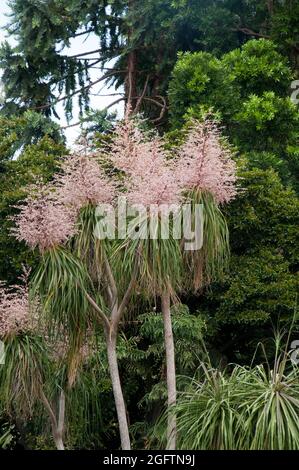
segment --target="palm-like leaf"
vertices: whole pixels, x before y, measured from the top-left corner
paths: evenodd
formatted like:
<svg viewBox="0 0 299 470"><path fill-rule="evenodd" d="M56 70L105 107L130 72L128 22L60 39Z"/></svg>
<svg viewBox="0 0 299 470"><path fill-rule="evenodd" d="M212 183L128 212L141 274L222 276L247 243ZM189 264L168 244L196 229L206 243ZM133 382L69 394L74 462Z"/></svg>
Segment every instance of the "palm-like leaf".
<svg viewBox="0 0 299 470"><path fill-rule="evenodd" d="M128 239L120 246L116 253L122 257L123 261L123 272L132 273L134 264L137 256L138 258L138 283L141 290L147 297L159 296L165 289L168 285L173 293L177 292L180 289L183 272L183 260L180 245L180 241L173 237L172 222L170 219L169 238L164 240L161 236L162 226L161 218L158 218L157 223L154 227L156 233L154 238L148 237L144 239L129 235ZM132 232L147 232L149 221L146 217L142 222L136 222L136 228L133 223L130 226Z"/></svg>
<svg viewBox="0 0 299 470"><path fill-rule="evenodd" d="M193 281L193 288L197 290L209 284L220 276L225 268L227 267L230 250L229 247L229 233L226 221L220 209L213 196L206 192L194 191L188 195L192 206L192 212L194 218L194 209L196 204L201 204L203 208L203 244L201 249L196 251L188 251L184 252L184 258L187 269L187 278L185 281L185 285L188 291L190 288L190 274Z"/></svg>
<svg viewBox="0 0 299 470"><path fill-rule="evenodd" d="M50 365L47 347L43 338L35 334L24 333L17 335L13 335L5 339L6 354L5 363L0 369L0 390L1 402L5 410L9 413L15 413L19 418L31 416L37 403L38 403L45 378L49 377Z"/></svg>

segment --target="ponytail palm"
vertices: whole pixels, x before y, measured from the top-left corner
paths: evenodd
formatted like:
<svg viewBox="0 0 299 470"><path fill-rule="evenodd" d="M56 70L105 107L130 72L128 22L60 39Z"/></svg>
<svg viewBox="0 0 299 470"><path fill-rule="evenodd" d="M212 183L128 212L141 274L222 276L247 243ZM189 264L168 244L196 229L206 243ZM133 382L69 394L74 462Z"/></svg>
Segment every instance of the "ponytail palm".
<svg viewBox="0 0 299 470"><path fill-rule="evenodd" d="M178 428L178 440L180 449L204 450L299 450L299 376L298 367L285 357L275 359L272 369L263 364L248 368L237 365L231 365L227 370L221 371L202 364L198 372L199 379L191 381L190 388L180 394L176 408Z"/></svg>
<svg viewBox="0 0 299 470"><path fill-rule="evenodd" d="M98 163L97 155L87 155L86 148L77 153L65 158L62 163L61 172L55 176L54 185L29 195L16 219L18 239L26 241L32 248L39 247L41 254L41 262L33 281L33 293L39 295L45 310L47 323L52 333L65 331L68 338L68 386L72 387L75 381L80 359L80 350L83 346L86 334L90 328L94 331L99 322L103 325L107 346L108 359L119 424L122 448L130 450L130 442L126 412L117 363L116 344L119 324L134 286L133 277L123 294L119 291L109 261L109 252L103 244L94 237L95 209L97 205L112 202L115 194L113 182L107 178Z"/></svg>

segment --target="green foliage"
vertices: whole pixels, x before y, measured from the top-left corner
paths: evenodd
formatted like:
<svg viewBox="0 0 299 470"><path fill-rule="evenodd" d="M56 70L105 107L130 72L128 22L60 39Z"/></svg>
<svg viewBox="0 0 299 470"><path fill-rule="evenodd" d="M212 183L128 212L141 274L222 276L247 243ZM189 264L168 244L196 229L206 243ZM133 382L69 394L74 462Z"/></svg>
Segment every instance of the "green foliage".
<svg viewBox="0 0 299 470"><path fill-rule="evenodd" d="M5 359L5 364L0 367L0 384L1 398L0 402L1 410L11 415L15 415L21 419L31 417L38 403L45 378L49 372L49 358L44 339L36 334L23 334L11 336L4 340L6 354Z"/></svg>
<svg viewBox="0 0 299 470"><path fill-rule="evenodd" d="M248 369L238 365L231 366L231 370L223 371L213 368L209 365L202 364L198 371L199 379L194 379L187 390L180 394L176 408L177 418L179 449L200 450L299 450L299 427L298 422L299 410L298 367L289 363L285 356L277 356L272 368L262 364Z"/></svg>
<svg viewBox="0 0 299 470"><path fill-rule="evenodd" d="M273 39L279 46L282 51L289 55L295 68L298 70L298 54L299 32L298 23L296 19L299 13L299 4L294 0L285 0L287 1L275 3L275 13L272 18L271 25L271 35Z"/></svg>
<svg viewBox="0 0 299 470"><path fill-rule="evenodd" d="M33 289L32 296L37 295L41 300L48 317L48 323L50 313L52 316L52 327L65 327L73 340L80 338L80 333L84 335L88 325L88 319L89 305L84 290L88 291L90 284L90 279L85 267L81 261L62 247L57 247L44 253L40 263L34 275L32 283Z"/></svg>
<svg viewBox="0 0 299 470"><path fill-rule="evenodd" d="M296 302L296 294L298 290L298 199L294 191L284 188L277 174L272 170L263 170L253 169L241 171L243 190L238 197L225 211L229 227L232 253L229 270L219 282L214 283L202 299L190 299L191 305L206 315L208 328L210 347L218 352L226 360L247 363L258 341L264 341L269 335L280 319L286 326L290 325Z"/></svg>
<svg viewBox="0 0 299 470"><path fill-rule="evenodd" d="M196 116L201 117L202 112L211 108L215 108L215 111L219 113L221 118L227 117L227 114L231 115L232 109L237 110L238 95L236 97L232 79L222 65L221 61L209 53L204 52L179 54L178 61L175 66L169 88L170 113L172 128L182 127L184 117L191 116Z"/></svg>
<svg viewBox="0 0 299 470"><path fill-rule="evenodd" d="M203 236L201 249L197 250L185 251L183 255L185 266L185 281L183 290L189 292L196 292L209 285L220 278L227 269L230 252L229 239L229 233L227 223L221 210L211 194L199 191L193 191L190 195L193 215L196 205L202 205L203 223Z"/></svg>
<svg viewBox="0 0 299 470"><path fill-rule="evenodd" d="M170 112L170 121L173 128L182 127L185 121L191 118L201 118L210 107L218 120L224 124L226 133L231 143L241 152L246 153L249 162L253 154L256 167L265 167L264 154L272 155L268 167L274 165L285 183L291 184L298 190L298 126L299 114L298 109L289 99L289 89L293 74L285 57L278 52L276 44L267 40L253 40L246 43L242 48L230 52L219 59L201 52L193 54L187 53L180 55L174 69L169 88Z"/></svg>
<svg viewBox="0 0 299 470"><path fill-rule="evenodd" d="M14 426L8 422L4 422L6 423L1 424L0 437L0 449L3 450L8 450L12 449L15 443Z"/></svg>
<svg viewBox="0 0 299 470"><path fill-rule="evenodd" d="M0 67L3 71L0 128L0 278L15 284L22 262L35 267L40 256L28 250L10 236L12 208L25 196L25 186L41 179L51 181L62 155L66 152L59 127L49 119L55 112L58 96L62 98L67 118L71 118L74 97L78 96L81 122L87 125L86 135L99 149L108 139L115 117L106 111L89 110L89 69L93 66L108 67L106 82L125 88L126 97L129 60L134 59L132 75L136 96L145 95L139 111L154 120L158 118L169 88L169 112L154 122L161 129L169 129L169 148L173 148L185 138L182 130L190 118L201 118L211 109L216 119L221 122L230 141L239 152L241 192L228 208L219 208L205 195L199 195L206 208L204 248L197 257L183 257L176 239L169 244L156 240L145 241L138 267L142 281L134 292L119 339L117 352L136 448L151 447L149 438L153 424L164 409L166 394L163 322L157 297L169 279L175 288L184 286L181 304L176 304L172 311L180 394L177 410L180 448L194 449L299 449L298 415L298 370L277 357L272 368L259 364L260 352L254 358L255 367L246 368L258 341L267 342L279 321L287 329L291 323L298 287L298 199L292 187L298 189L298 109L289 99L290 85L298 70L298 1L292 0L271 3L263 0L134 0L12 0L9 30L17 41L16 48L4 42L0 49ZM80 214L79 233L66 248L44 255L35 274L36 289L40 294L52 349L50 365L44 339L37 335L23 335L7 340L7 363L0 368L1 411L9 413L9 421L33 416L24 428L27 444L36 449L54 448L49 436L49 422L38 400L41 383L55 404L60 387L73 383L67 391L66 441L68 449L118 447L118 432L104 343L81 286L90 291L104 310L104 301L100 297L103 256L116 251L112 265L120 290L124 291L133 269L140 242L107 246L93 239L94 211L89 207ZM97 36L99 45L94 61L85 61L86 57L68 57L64 48L79 34L91 32ZM0 433L0 448L14 446L15 430L9 422ZM92 356L85 362L81 349L91 329L94 333L91 338ZM57 360L55 345L62 336L68 339L63 356ZM200 363L207 355L202 337L206 337L209 353L218 369ZM228 227L232 255L229 271L223 269L228 255ZM222 369L222 365L233 360L241 364ZM191 293L213 281L211 288ZM189 381L200 364L196 379Z"/></svg>
<svg viewBox="0 0 299 470"><path fill-rule="evenodd" d="M247 97L253 93L259 95L266 91L270 90L279 95L288 93L290 83L293 77L293 73L286 57L279 53L277 45L271 41L263 39L258 40L252 40L244 44L242 48L233 50L222 57L221 62L225 68L231 75L234 81L238 86L242 97Z"/></svg>
<svg viewBox="0 0 299 470"><path fill-rule="evenodd" d="M296 268L298 260L298 215L299 201L293 190L284 187L278 175L272 169L262 170L254 168L239 172L243 189L235 200L230 205L226 212L231 238L232 253L243 254L265 247L278 250L291 265L292 269Z"/></svg>
<svg viewBox="0 0 299 470"><path fill-rule="evenodd" d="M167 89L170 73L179 51L204 51L219 55L235 49L254 37L271 37L295 62L298 54L296 30L291 13L294 1L288 0L271 11L263 0L242 0L237 2L229 0L186 0L182 1L164 0L100 0L51 0L47 2L14 0L10 2L12 13L8 30L18 42L14 49L5 42L0 50L0 65L4 71L3 78L5 94L9 101L3 109L36 107L49 116L55 108L57 91L65 95L65 111L68 118L72 115L73 98L78 94L78 102L81 112L88 110L90 90L88 84L90 67L98 63L103 67L112 59L118 58L116 65L107 75L107 80L118 86L125 85L125 91L128 96L126 81L129 60L133 58L134 65L133 76L137 97L145 91L147 95L141 105L147 116L157 118L160 112L161 100ZM69 46L71 39L86 33L93 33L98 37L99 51L95 51L95 61L87 61L79 57L69 57L64 53L63 46Z"/></svg>
<svg viewBox="0 0 299 470"><path fill-rule="evenodd" d="M259 96L254 94L249 96L247 100L243 102L240 111L233 116L231 125L235 128L232 132L232 137L237 146L245 152L256 151L274 151L279 155L286 156L288 145L297 142L299 115L297 107L287 98L277 97L273 91L268 91ZM250 140L255 136L254 145Z"/></svg>
<svg viewBox="0 0 299 470"><path fill-rule="evenodd" d="M262 249L247 255L233 257L230 268L230 272L224 280L222 285L222 289L214 292L213 300L219 299L219 307L217 308L215 317L218 323L235 324L247 324L257 325L266 323L270 320L276 325L279 319L290 323L296 300L296 295L298 288L298 280L290 271L288 262L283 257L280 253L273 250Z"/></svg>
<svg viewBox="0 0 299 470"><path fill-rule="evenodd" d="M173 306L172 319L173 331L176 347L176 359L178 371L181 374L194 370L199 359L203 352L202 336L205 329L205 324L203 318L199 315L191 315L186 305L179 305ZM140 337L139 342L148 341L149 345L145 352L145 358L151 361L164 361L164 340L163 319L161 314L150 312L137 317L141 323L139 332Z"/></svg>
<svg viewBox="0 0 299 470"><path fill-rule="evenodd" d="M59 126L37 112L27 111L24 114L6 117L0 117L0 136L1 140L0 149L0 162L15 157L15 153L22 151L27 146L37 144L43 139L49 143L52 141L52 146L58 145L56 146L58 147L63 145L63 141L59 127Z"/></svg>

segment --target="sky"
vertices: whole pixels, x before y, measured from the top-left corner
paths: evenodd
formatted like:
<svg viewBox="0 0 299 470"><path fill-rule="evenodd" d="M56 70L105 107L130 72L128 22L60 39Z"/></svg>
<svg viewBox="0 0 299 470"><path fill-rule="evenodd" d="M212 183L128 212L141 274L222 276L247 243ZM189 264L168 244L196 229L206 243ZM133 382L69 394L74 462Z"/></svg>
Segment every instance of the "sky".
<svg viewBox="0 0 299 470"><path fill-rule="evenodd" d="M116 91L112 88L103 88L103 83L100 83L91 88L90 106L94 109L103 109L109 104L116 100L119 96L115 96ZM64 52L68 55L78 54L83 53L97 49L99 46L97 37L91 34L87 37L81 36L71 41L71 46ZM0 0L0 42L6 39L13 45L13 38L6 38L6 33L2 28L7 24L8 20L6 14L9 13L9 8L6 0ZM72 146L79 135L80 131L80 126L72 127L65 130L65 134L69 145ZM56 110L60 118L59 122L62 127L67 125L63 110L63 106L60 102L57 106ZM74 117L70 124L78 122L78 108L75 98L73 113ZM91 71L90 76L92 81L94 81L100 77L101 71L97 69ZM117 110L118 114L121 115L123 108L121 103L109 109L110 111ZM97 96L101 93L102 95L115 95L114 96Z"/></svg>

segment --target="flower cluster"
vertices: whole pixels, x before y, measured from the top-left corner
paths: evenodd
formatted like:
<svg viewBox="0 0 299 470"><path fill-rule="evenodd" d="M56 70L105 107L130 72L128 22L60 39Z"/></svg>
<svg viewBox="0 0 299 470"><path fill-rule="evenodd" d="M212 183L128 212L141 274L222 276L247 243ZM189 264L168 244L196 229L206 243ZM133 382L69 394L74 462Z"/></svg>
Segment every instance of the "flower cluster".
<svg viewBox="0 0 299 470"><path fill-rule="evenodd" d="M36 313L38 310L38 305L30 305L27 278L27 272L22 278L23 284L15 286L7 287L2 281L0 284L0 337L2 338L11 335L17 334L21 332L33 330L37 325L37 317Z"/></svg>
<svg viewBox="0 0 299 470"><path fill-rule="evenodd" d="M134 120L129 117L128 113L125 114L125 119L116 126L114 133L115 137L113 140L111 145L108 150L108 157L111 158L116 168L124 172L125 174L130 175L134 172L136 162L141 154L145 152L146 143L144 133L139 128Z"/></svg>
<svg viewBox="0 0 299 470"><path fill-rule="evenodd" d="M96 205L102 203L111 203L114 198L115 189L112 181L110 181L101 169L97 161L97 156L93 154L86 155L79 152L66 157L61 166L61 171L55 178L58 199L64 204L78 210L90 203Z"/></svg>
<svg viewBox="0 0 299 470"><path fill-rule="evenodd" d="M222 141L219 130L213 121L206 120L204 123L194 122L189 131L186 141L178 151L178 160L176 172L177 181L183 190L188 190L197 189L209 192L213 195L218 203L227 203L236 196L236 165L234 161L231 157L231 151L226 147Z"/></svg>
<svg viewBox="0 0 299 470"><path fill-rule="evenodd" d="M74 235L76 231L75 225L76 219L75 211L65 206L57 196L53 188L39 185L30 186L30 193L21 205L19 214L13 218L16 224L13 232L18 240L23 241L32 248L39 247L41 252L59 245L63 243L70 237Z"/></svg>
<svg viewBox="0 0 299 470"><path fill-rule="evenodd" d="M178 206L182 200L186 191L196 189L213 194L217 203L226 203L236 196L236 166L229 149L223 142L218 129L214 122L207 120L203 123L194 122L187 135L185 142L177 152L177 158L171 158L165 147L165 142L156 134L143 131L126 112L125 119L116 127L115 136L109 148L104 152L116 169L120 171L124 178L124 185L128 202L132 205L141 205L147 208L157 207L164 211L166 207ZM61 166L61 170L54 179L52 186L37 186L31 189L29 195L21 207L20 213L15 217L16 227L15 231L17 239L24 240L31 248L38 247L42 252L65 242L76 233L76 218L80 209L89 204L94 205L112 203L115 198L117 185L113 178L109 179L99 165L97 155L86 147L84 152L78 151L72 155L65 157Z"/></svg>
<svg viewBox="0 0 299 470"><path fill-rule="evenodd" d="M133 205L138 204L148 207L151 205L165 205L178 204L180 201L180 188L176 181L173 163L164 148L164 142L156 135L149 136L142 132L134 125L133 120L126 118L124 122L118 126L115 132L116 136L110 152L110 157L115 167L124 172L126 177L125 183L128 202Z"/></svg>
<svg viewBox="0 0 299 470"><path fill-rule="evenodd" d="M32 248L38 247L42 252L64 243L76 233L76 221L79 210L90 203L96 205L102 203L110 203L114 199L115 189L113 184L102 171L94 155L86 155L79 152L72 155L65 157L61 165L61 170L56 176L52 185L37 184L28 188L28 195L26 199L19 207L20 211L18 215L13 218L16 225L13 232L18 240L23 241Z"/></svg>

